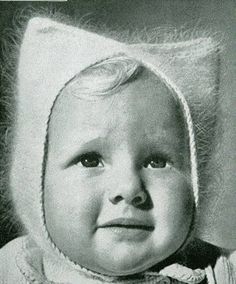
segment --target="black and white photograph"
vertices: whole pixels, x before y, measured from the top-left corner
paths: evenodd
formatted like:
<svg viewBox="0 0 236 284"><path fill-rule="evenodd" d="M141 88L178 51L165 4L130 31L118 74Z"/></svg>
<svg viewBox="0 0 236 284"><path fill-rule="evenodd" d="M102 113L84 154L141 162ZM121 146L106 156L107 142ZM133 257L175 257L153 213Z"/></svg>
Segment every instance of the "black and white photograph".
<svg viewBox="0 0 236 284"><path fill-rule="evenodd" d="M0 284L99 284L106 283L129 284L236 284L236 0L100 0L0 1Z"/></svg>

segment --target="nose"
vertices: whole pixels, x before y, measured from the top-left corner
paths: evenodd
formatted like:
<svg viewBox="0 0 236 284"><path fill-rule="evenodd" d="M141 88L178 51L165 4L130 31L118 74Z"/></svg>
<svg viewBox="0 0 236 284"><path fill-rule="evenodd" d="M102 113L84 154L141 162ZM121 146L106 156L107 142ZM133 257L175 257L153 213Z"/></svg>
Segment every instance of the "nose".
<svg viewBox="0 0 236 284"><path fill-rule="evenodd" d="M144 204L147 199L147 194L143 185L142 179L141 178L138 173L133 170L124 170L123 172L117 175L117 172L116 175L116 179L115 177L116 182L113 187L114 188L109 191L109 201L113 204L117 204L122 201L126 202L127 204L132 205L136 207L141 205Z"/></svg>

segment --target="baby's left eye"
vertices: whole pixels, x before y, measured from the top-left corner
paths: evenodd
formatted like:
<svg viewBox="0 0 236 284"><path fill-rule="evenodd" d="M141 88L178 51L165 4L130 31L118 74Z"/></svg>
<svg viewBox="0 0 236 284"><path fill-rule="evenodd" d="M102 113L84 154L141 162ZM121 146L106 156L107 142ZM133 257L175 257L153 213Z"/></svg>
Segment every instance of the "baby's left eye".
<svg viewBox="0 0 236 284"><path fill-rule="evenodd" d="M144 167L147 168L164 168L168 166L168 163L166 159L161 157L152 157L148 159L144 162Z"/></svg>

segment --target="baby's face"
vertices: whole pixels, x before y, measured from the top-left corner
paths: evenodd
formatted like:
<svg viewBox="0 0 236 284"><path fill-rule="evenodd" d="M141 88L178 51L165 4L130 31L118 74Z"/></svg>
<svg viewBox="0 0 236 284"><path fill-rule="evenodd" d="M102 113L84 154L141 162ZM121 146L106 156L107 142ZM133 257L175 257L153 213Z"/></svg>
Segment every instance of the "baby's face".
<svg viewBox="0 0 236 284"><path fill-rule="evenodd" d="M193 200L190 182L188 165L188 151L186 145L183 122L179 114L174 100L169 90L150 73L145 72L140 78L129 84L120 92L95 101L82 100L70 94L69 89L61 95L53 111L49 131L48 159L46 168L45 185L45 208L47 228L54 242L70 259L92 270L109 275L125 275L140 272L163 260L172 254L183 244L189 232L193 216Z"/></svg>

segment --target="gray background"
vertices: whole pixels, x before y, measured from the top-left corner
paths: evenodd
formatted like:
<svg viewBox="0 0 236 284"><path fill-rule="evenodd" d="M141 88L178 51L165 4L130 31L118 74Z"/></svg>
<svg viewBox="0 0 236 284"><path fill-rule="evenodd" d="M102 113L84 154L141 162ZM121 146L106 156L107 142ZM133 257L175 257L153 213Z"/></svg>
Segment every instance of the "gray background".
<svg viewBox="0 0 236 284"><path fill-rule="evenodd" d="M224 183L223 182L224 192L218 202L217 212L211 212L216 215L217 222L213 224L204 223L206 227L211 227L211 234L208 234L208 240L217 245L222 246L226 245L231 248L236 247L236 148L236 128L235 124L236 118L236 82L235 78L236 64L236 2L232 0L126 0L78 0L74 1L55 3L43 2L0 2L0 36L4 35L4 29L12 26L12 18L18 9L24 8L30 5L36 7L49 7L57 9L66 14L79 18L84 16L84 19L90 19L93 24L98 25L104 24L113 29L142 29L145 27L170 26L174 26L178 28L184 25L190 27L200 26L210 30L222 32L224 49L222 53L222 71L224 75L221 86L221 96L223 96L222 104L225 133L223 138L222 155ZM3 223L0 233L0 246L13 237L15 233L14 228L6 230ZM216 200L212 200L209 205L211 209ZM1 108L1 112L5 111Z"/></svg>

